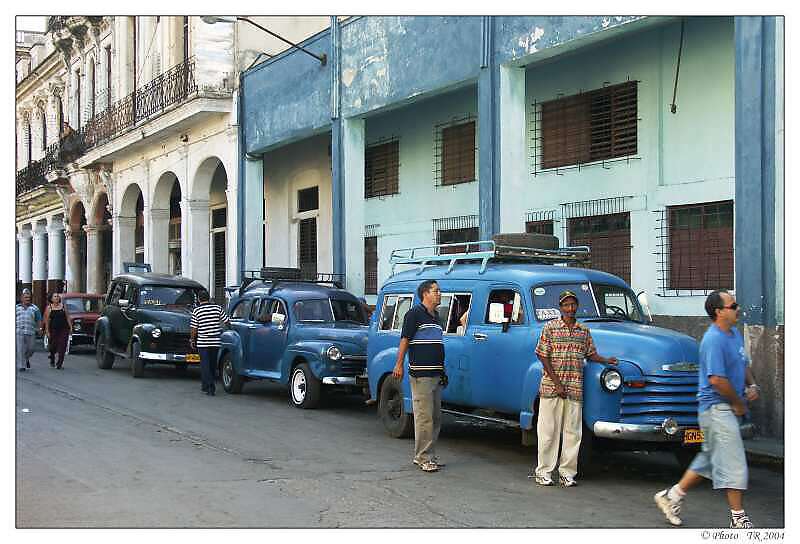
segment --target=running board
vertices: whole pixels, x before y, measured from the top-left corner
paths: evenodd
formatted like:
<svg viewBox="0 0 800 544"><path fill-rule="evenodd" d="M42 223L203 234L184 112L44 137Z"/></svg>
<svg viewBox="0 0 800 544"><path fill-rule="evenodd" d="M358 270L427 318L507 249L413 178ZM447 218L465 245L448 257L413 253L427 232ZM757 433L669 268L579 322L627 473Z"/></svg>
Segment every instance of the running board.
<svg viewBox="0 0 800 544"><path fill-rule="evenodd" d="M442 408L441 410L442 412L457 416L462 416L507 426L516 428L520 428L520 423L517 421L510 420L477 415L453 410Z"/></svg>

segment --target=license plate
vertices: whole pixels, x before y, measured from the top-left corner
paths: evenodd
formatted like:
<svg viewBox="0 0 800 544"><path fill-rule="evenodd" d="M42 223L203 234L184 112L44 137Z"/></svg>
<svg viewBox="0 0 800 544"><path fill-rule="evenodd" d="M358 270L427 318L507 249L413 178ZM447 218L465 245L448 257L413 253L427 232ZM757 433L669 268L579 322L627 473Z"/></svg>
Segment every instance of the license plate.
<svg viewBox="0 0 800 544"><path fill-rule="evenodd" d="M698 429L688 429L684 431L683 442L685 444L696 444L704 442L704 436L702 430Z"/></svg>
<svg viewBox="0 0 800 544"><path fill-rule="evenodd" d="M191 362L198 363L200 362L200 358L199 354L187 354L186 357L186 362Z"/></svg>

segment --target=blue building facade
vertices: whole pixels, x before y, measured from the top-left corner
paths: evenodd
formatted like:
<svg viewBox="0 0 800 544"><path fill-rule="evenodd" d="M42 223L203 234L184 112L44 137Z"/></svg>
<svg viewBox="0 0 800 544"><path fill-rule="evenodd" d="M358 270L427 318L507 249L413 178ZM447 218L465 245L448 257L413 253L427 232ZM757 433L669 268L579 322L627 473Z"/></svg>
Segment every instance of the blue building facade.
<svg viewBox="0 0 800 544"><path fill-rule="evenodd" d="M301 43L305 49L328 56L325 64L298 50L290 50L242 74L240 93L240 269L254 269L266 264L345 274L348 289L374 302L374 293L389 273L388 256L393 248L490 238L496 232L551 232L564 244L591 243L596 267L621 275L637 290L647 290L653 311L667 324L697 335L705 326L702 301L711 288L734 288L754 345L770 352L764 371L774 383L766 385L776 399L782 399L782 348L758 340L782 336L783 207L782 140L783 128L782 19L773 17L559 17L332 17L330 28ZM782 400L769 416L781 415L771 434L782 434Z"/></svg>

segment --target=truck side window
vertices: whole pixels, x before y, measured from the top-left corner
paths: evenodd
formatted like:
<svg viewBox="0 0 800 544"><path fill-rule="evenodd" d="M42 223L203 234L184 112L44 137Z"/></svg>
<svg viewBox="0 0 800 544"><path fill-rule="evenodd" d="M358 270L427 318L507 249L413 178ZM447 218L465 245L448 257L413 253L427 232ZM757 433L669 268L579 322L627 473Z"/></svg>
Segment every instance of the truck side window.
<svg viewBox="0 0 800 544"><path fill-rule="evenodd" d="M259 314L259 310L262 305L265 306L268 304L268 301L256 298L258 299L254 299L252 304L251 309L249 316L249 321L257 321L258 316Z"/></svg>
<svg viewBox="0 0 800 544"><path fill-rule="evenodd" d="M379 323L379 330L390 330L392 321L393 321L395 311L398 297L395 295L385 295L383 303Z"/></svg>
<svg viewBox="0 0 800 544"><path fill-rule="evenodd" d="M251 299L247 299L239 302L234 309L231 318L233 319L244 320L248 318L249 316L251 305Z"/></svg>
<svg viewBox="0 0 800 544"><path fill-rule="evenodd" d="M404 318L406 314L412 307L413 295L403 295L398 298L397 307L392 325L392 330L399 331L402 329Z"/></svg>
<svg viewBox="0 0 800 544"><path fill-rule="evenodd" d="M504 317L513 325L524 323L524 306L520 294L514 290L510 289L497 289L490 292L485 314L485 323L490 324L489 317L489 309L492 303L501 303L504 307Z"/></svg>
<svg viewBox="0 0 800 544"><path fill-rule="evenodd" d="M465 331L471 299L471 295L463 293L447 293L442 295L441 303L437 309L440 324L445 334L450 334L463 335Z"/></svg>

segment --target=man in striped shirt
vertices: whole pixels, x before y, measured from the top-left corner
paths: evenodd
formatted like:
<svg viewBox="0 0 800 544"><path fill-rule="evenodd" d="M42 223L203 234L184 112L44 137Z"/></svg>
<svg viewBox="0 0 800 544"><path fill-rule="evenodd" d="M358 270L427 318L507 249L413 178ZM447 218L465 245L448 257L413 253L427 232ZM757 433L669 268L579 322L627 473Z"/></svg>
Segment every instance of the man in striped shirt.
<svg viewBox="0 0 800 544"><path fill-rule="evenodd" d="M202 289L198 294L198 304L192 312L190 324L191 330L191 347L198 349L201 362L201 371L202 391L211 396L215 396L215 373L218 351L221 344L220 338L223 325L229 324L229 318L226 312L218 305L209 303L209 292Z"/></svg>
<svg viewBox="0 0 800 544"><path fill-rule="evenodd" d="M436 472L440 466L435 455L435 444L440 431L441 411L441 388L447 384L444 365L444 345L442 339L443 331L436 314L436 307L441 303L441 294L438 284L431 279L421 283L418 289L418 295L421 302L406 313L401 333L401 339L393 375L398 381L402 379L405 353L409 350L409 380L411 388L414 417L415 437L415 454L412 462L427 472Z"/></svg>

